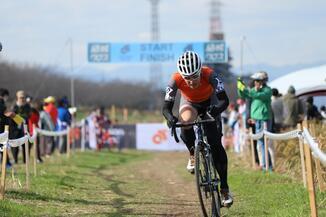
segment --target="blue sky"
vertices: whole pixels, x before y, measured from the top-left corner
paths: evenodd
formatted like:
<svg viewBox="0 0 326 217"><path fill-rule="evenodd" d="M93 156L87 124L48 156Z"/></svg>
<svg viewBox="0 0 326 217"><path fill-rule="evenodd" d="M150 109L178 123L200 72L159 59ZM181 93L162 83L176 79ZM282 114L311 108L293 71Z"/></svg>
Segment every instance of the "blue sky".
<svg viewBox="0 0 326 217"><path fill-rule="evenodd" d="M0 18L0 40L3 45L3 50L0 54L0 58L14 62L43 65L69 69L70 65L68 39L71 38L73 42L73 59L75 71L74 76L84 76L95 71L102 71L102 77L110 76L114 78L138 77L147 76L149 67L145 65L129 64L88 64L87 59L87 42L150 42L150 5L149 0L26 0L2 0ZM221 16L222 20L222 28L234 59L232 63L236 72L239 67L240 61L240 40L242 36L246 37L244 49L244 59L245 71L250 71L253 65L268 65L274 67L284 67L298 65L312 65L326 63L326 45L324 41L326 37L326 1L322 0L307 1L303 0L275 0L271 1L253 0L222 0ZM171 42L194 41L203 41L208 40L209 24L209 0L161 0L159 9L160 13L160 23L161 41ZM163 72L166 77L174 70L174 63L163 65Z"/></svg>

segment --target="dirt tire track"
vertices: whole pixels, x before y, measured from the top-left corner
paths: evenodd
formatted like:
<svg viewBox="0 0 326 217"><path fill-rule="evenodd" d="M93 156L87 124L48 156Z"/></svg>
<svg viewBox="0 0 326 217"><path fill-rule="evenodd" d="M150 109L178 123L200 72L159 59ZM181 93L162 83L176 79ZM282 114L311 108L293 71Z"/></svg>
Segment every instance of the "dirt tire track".
<svg viewBox="0 0 326 217"><path fill-rule="evenodd" d="M195 186L195 177L186 171L187 153L183 152L162 152L154 154L152 159L136 163L128 166L126 171L122 172L128 174L129 180L138 183L144 183L140 189L130 189L131 193L134 197L126 199L125 206L124 208L129 210L131 209L129 205L132 205L132 216L165 216L192 217L201 216L200 209ZM121 171L116 171L122 175ZM139 204L138 206L134 206L134 204ZM152 196L155 200L151 200ZM126 182L128 180L122 180Z"/></svg>

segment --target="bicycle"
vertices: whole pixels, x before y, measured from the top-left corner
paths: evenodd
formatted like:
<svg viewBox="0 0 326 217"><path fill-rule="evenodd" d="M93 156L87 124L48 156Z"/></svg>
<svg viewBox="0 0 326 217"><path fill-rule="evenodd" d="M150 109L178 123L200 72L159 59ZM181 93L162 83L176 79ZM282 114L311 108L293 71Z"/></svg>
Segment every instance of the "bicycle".
<svg viewBox="0 0 326 217"><path fill-rule="evenodd" d="M176 132L176 128L191 126L197 126L196 134L197 132L197 141L195 145L195 171L197 191L202 211L204 217L220 217L221 215L220 210L222 206L221 199L218 186L220 181L218 177L217 172L214 166L210 146L207 141L207 136L205 135L204 126L207 123L215 122L216 121L210 114L207 113L199 116L197 120L191 123L184 124L180 123L176 123L171 129L171 134L175 139L178 144L179 140Z"/></svg>

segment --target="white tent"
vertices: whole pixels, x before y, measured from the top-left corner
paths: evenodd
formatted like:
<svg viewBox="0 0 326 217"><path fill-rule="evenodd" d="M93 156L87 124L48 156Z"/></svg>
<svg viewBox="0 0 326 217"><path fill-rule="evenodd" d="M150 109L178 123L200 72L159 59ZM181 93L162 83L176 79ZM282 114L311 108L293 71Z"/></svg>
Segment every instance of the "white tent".
<svg viewBox="0 0 326 217"><path fill-rule="evenodd" d="M303 95L326 95L326 65L322 65L322 66L305 69L293 72L278 78L272 81L267 84L272 88L277 88L281 94L286 94L288 89L290 85L294 86L296 90L296 95L300 96Z"/></svg>

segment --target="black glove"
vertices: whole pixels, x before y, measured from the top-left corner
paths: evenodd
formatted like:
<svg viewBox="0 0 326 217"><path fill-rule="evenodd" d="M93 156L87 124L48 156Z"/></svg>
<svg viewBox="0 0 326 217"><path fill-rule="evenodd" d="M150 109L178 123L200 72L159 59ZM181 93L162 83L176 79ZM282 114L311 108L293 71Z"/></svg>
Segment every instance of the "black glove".
<svg viewBox="0 0 326 217"><path fill-rule="evenodd" d="M167 124L169 128L171 128L178 122L178 118L172 115L171 114L168 118L167 116Z"/></svg>
<svg viewBox="0 0 326 217"><path fill-rule="evenodd" d="M219 114L219 110L217 106L213 105L212 105L207 108L207 112L214 118L216 118Z"/></svg>

